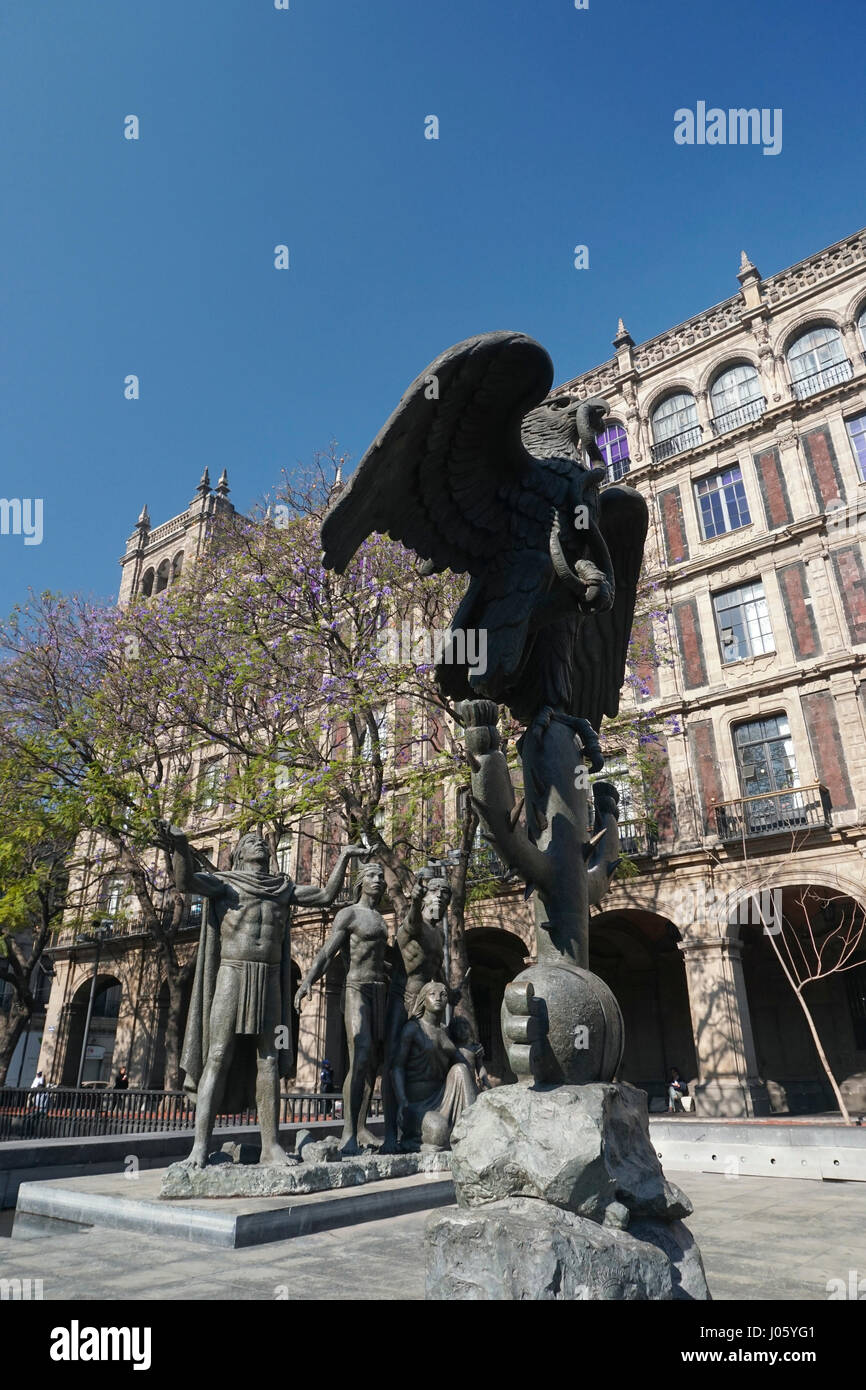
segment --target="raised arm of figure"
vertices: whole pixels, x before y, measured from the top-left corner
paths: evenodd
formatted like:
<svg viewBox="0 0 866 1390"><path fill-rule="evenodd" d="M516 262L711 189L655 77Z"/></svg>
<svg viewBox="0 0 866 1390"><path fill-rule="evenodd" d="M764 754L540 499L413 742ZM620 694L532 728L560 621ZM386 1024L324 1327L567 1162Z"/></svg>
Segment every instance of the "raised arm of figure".
<svg viewBox="0 0 866 1390"><path fill-rule="evenodd" d="M184 832L166 823L161 823L161 828L167 839L171 850L173 874L178 891L185 894L197 894L210 898L216 898L225 892L226 885L218 876L198 871L187 837Z"/></svg>
<svg viewBox="0 0 866 1390"><path fill-rule="evenodd" d="M348 864L352 858L359 858L367 855L370 851L362 845L350 845L342 850L333 871L324 887L319 888L311 885L295 885L294 898L297 904L328 907L334 902L342 886Z"/></svg>

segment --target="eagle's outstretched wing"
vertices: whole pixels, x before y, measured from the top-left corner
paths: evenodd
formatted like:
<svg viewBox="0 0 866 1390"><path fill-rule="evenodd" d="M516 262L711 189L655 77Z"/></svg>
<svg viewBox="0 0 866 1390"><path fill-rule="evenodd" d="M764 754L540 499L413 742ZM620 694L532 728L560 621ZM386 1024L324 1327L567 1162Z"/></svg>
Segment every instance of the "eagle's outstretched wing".
<svg viewBox="0 0 866 1390"><path fill-rule="evenodd" d="M553 382L553 365L546 351L534 340L519 333L497 332L471 338L442 353L412 384L349 480L329 508L322 527L325 566L342 572L365 539L374 532L390 535L429 562L429 570L481 574L491 559L504 551L547 545L552 506L559 504L566 490L565 466L540 466L520 441L523 417L545 399Z"/></svg>
<svg viewBox="0 0 866 1390"><path fill-rule="evenodd" d="M610 554L615 578L615 600L609 611L585 617L574 638L571 713L587 719L595 730L599 730L602 716L614 717L619 709L620 692L623 683L648 523L648 507L641 494L628 486L610 486L601 491L599 499L599 526Z"/></svg>

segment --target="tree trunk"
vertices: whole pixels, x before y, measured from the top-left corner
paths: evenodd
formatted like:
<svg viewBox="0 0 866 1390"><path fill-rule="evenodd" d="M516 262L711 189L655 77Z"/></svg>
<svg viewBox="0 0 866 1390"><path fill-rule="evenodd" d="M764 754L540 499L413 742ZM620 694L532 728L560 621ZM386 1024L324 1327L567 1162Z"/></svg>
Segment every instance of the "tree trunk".
<svg viewBox="0 0 866 1390"><path fill-rule="evenodd" d="M467 980L469 966L465 935L465 913L470 856L478 824L478 818L467 796L461 831L460 854L458 864L451 878L452 896L448 915L450 934L450 977L448 983L451 988L461 990L461 996L454 1010L455 1015L465 1018L470 1025L474 1038L478 1038L477 1021L471 991L471 981Z"/></svg>
<svg viewBox="0 0 866 1390"><path fill-rule="evenodd" d="M796 989L795 993L803 1011L821 1064L836 1098L837 1103L845 1123L851 1125L853 1122L822 1045L810 1011L800 989Z"/></svg>
<svg viewBox="0 0 866 1390"><path fill-rule="evenodd" d="M19 1038L32 1017L32 1013L15 997L9 1012L0 1013L0 1086L7 1083L7 1075ZM13 1086L17 1084L17 1076L10 1076L7 1084Z"/></svg>
<svg viewBox="0 0 866 1390"><path fill-rule="evenodd" d="M165 1062L164 1089L174 1091L181 1089L180 1056L182 1042L181 1034L182 991L179 979L168 979L169 1001L166 1023L165 1040Z"/></svg>
<svg viewBox="0 0 866 1390"><path fill-rule="evenodd" d="M802 986L794 978L783 958L773 934L769 933L768 938L773 950L803 1012L821 1064L835 1097L844 1122L849 1125L853 1123L840 1089L830 1066L810 1010L802 993Z"/></svg>

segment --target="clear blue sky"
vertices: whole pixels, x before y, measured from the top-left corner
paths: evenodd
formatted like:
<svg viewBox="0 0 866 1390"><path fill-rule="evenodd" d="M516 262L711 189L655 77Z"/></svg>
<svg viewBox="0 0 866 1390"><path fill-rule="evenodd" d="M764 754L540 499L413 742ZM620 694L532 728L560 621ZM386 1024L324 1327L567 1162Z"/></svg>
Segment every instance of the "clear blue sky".
<svg viewBox="0 0 866 1390"><path fill-rule="evenodd" d="M184 508L206 463L213 479L227 466L235 505L246 508L288 469L334 440L358 459L410 380L446 345L478 332L503 328L530 332L550 349L561 381L608 358L619 313L637 342L734 293L741 246L767 275L866 224L864 208L863 0L592 0L585 12L565 0L296 0L286 13L261 0L4 0L0 17L0 140L2 292L1 496L44 498L44 541L37 547L0 535L0 612L23 598L29 585L112 596L118 583L117 559L146 499L155 525ZM673 112L701 100L711 105L783 108L783 152L770 158L758 148L675 146ZM290 271L272 268L276 243L290 246ZM141 399L123 399L126 374L140 376ZM589 246L590 270L574 270L572 248ZM140 140L122 138L129 113L141 119ZM424 117L440 120L440 140L424 140Z"/></svg>

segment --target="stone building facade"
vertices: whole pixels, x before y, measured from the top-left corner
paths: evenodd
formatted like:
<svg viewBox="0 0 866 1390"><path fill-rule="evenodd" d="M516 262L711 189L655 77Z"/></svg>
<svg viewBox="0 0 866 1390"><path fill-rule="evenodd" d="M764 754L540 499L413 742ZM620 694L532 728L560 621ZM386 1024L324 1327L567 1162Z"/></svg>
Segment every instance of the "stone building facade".
<svg viewBox="0 0 866 1390"><path fill-rule="evenodd" d="M866 232L860 232L767 279L743 254L732 297L642 345L634 343L620 319L613 359L557 388L554 394L606 397L611 409L602 443L611 481L623 480L642 491L652 511L647 565L655 586L655 642L664 659L643 671L647 703L670 721L663 773L640 793L628 790L624 848L637 873L618 881L591 925L591 966L611 984L625 1013L627 1048L622 1074L660 1101L672 1065L688 1078L702 1114L736 1116L829 1109L833 1104L805 1018L773 952L764 903L790 923L822 932L866 906ZM97 967L104 1051L91 1062L128 1065L133 1084L162 1085L165 994L154 955L129 925L98 945L59 940L40 1062L49 1079L69 1081L79 1051L82 1007ZM500 879L472 903L467 918L473 994L491 1072L508 1079L497 1029L503 986L534 953L533 926L521 887ZM126 547L120 596L160 591L201 550L212 510L230 506L225 476L213 494L206 476L187 512L152 531L145 511ZM856 1105L866 1088L866 948L856 968L813 984L806 995L836 1076ZM297 1086L311 1090L325 1054L341 1076L344 1056L338 971L332 971L299 1021ZM301 831L284 848L283 867L302 882L316 881L334 851ZM306 970L328 927L321 914L305 914L294 925L293 955L299 974ZM221 863L228 853L216 807L196 838ZM82 897L94 857L85 849L75 870ZM194 906L187 950L198 936Z"/></svg>

